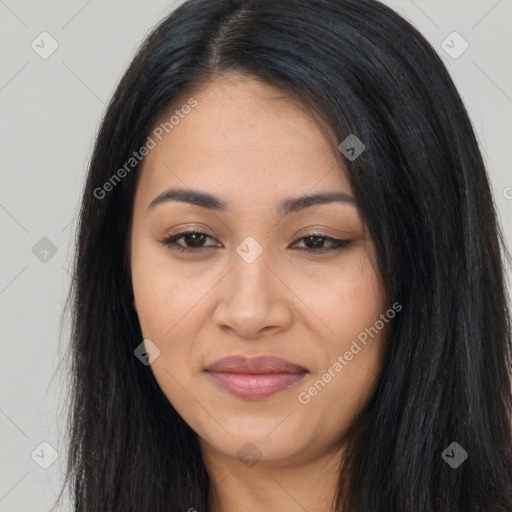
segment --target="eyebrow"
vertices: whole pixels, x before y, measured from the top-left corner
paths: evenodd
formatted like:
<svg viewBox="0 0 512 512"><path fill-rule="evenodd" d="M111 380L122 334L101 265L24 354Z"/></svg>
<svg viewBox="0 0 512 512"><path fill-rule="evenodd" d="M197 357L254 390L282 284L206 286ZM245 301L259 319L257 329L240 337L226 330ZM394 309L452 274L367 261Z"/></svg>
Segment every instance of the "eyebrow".
<svg viewBox="0 0 512 512"><path fill-rule="evenodd" d="M153 209L157 206L164 203L173 201L191 204L215 211L223 212L228 210L228 204L223 200L208 193L198 190L172 189L168 189L153 199L148 207L148 211ZM279 211L283 216L312 206L333 203L340 203L355 206L355 200L351 195L341 192L325 192L293 198L290 198L283 201L279 204Z"/></svg>

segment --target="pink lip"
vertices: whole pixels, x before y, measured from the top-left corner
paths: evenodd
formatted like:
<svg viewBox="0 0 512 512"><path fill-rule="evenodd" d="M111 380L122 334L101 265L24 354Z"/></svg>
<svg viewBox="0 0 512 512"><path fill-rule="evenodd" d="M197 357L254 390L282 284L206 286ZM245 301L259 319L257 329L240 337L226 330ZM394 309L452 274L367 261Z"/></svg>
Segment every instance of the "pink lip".
<svg viewBox="0 0 512 512"><path fill-rule="evenodd" d="M230 356L219 360L209 366L206 370L221 388L237 397L247 399L258 399L265 398L294 385L307 374L307 370L297 365L273 356L260 356L252 358L247 358L243 356Z"/></svg>

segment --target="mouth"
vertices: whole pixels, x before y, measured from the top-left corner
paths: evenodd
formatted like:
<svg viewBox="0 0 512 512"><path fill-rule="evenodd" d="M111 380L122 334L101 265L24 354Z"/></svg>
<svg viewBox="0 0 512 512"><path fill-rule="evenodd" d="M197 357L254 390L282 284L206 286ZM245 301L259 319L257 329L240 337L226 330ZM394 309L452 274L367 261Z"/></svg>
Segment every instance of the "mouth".
<svg viewBox="0 0 512 512"><path fill-rule="evenodd" d="M285 360L272 356L261 356L250 358L242 356L230 356L219 360L207 367L205 371L216 383L223 390L239 398L250 400L254 400L266 398L295 385L308 373L307 369Z"/></svg>

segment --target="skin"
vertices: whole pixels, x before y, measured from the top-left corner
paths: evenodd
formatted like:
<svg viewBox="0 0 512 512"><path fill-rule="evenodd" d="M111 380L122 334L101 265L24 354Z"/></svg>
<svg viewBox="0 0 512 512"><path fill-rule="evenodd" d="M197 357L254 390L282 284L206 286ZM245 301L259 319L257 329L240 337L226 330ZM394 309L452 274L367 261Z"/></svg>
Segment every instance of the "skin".
<svg viewBox="0 0 512 512"><path fill-rule="evenodd" d="M198 435L204 461L212 482L211 511L330 511L344 449L343 438L374 392L384 355L381 331L306 405L297 400L300 392L307 391L350 347L352 342L386 310L382 285L376 272L374 248L355 205L337 202L309 207L284 216L277 211L282 200L320 192L352 193L338 155L334 153L317 121L281 90L240 74L219 75L193 95L199 104L150 151L143 163L135 198L131 240L131 264L134 302L144 338L152 341L161 352L151 365L157 382L176 410ZM297 385L260 400L242 400L222 390L203 369L219 358L233 354L278 356L309 370ZM148 210L150 202L168 188L199 189L228 202L228 210L221 212L182 202L168 201ZM195 243L203 252L181 253L161 241L188 228L196 228L210 237ZM331 247L328 239L316 246L305 236L313 232L332 238L352 240L344 249L317 254L306 248ZM249 236L255 239L263 251L256 260L248 264L235 250ZM237 455L244 445L257 462L249 466ZM194 246L194 238L180 238L175 245ZM175 102L174 109L185 103L189 95Z"/></svg>

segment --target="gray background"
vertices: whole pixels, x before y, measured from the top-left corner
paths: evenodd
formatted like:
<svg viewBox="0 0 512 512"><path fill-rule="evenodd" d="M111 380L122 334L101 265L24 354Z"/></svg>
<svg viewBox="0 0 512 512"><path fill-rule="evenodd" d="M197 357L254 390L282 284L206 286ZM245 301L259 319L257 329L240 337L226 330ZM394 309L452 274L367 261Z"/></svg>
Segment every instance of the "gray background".
<svg viewBox="0 0 512 512"><path fill-rule="evenodd" d="M0 123L1 157L0 220L2 247L0 254L0 334L2 353L0 380L0 512L49 511L60 488L66 453L66 423L64 398L68 387L61 359L67 344L68 324L64 321L64 331L59 342L59 321L68 288L79 200L94 137L106 104L123 72L145 35L163 16L181 2L158 0L145 1L69 0L54 1L0 0ZM510 56L512 45L512 0L394 0L386 2L413 23L427 38L443 58L467 106L486 160L508 245L512 239L512 175L511 170L512 82ZM440 45L455 30L469 43L469 48L456 59L448 55ZM58 44L57 50L45 60L30 46L34 42L40 52L51 48L51 40L39 34L46 30ZM461 49L461 42L452 37L447 40L452 53ZM51 463L53 450L57 452L57 460L45 470L40 466ZM58 251L52 255L51 245Z"/></svg>

